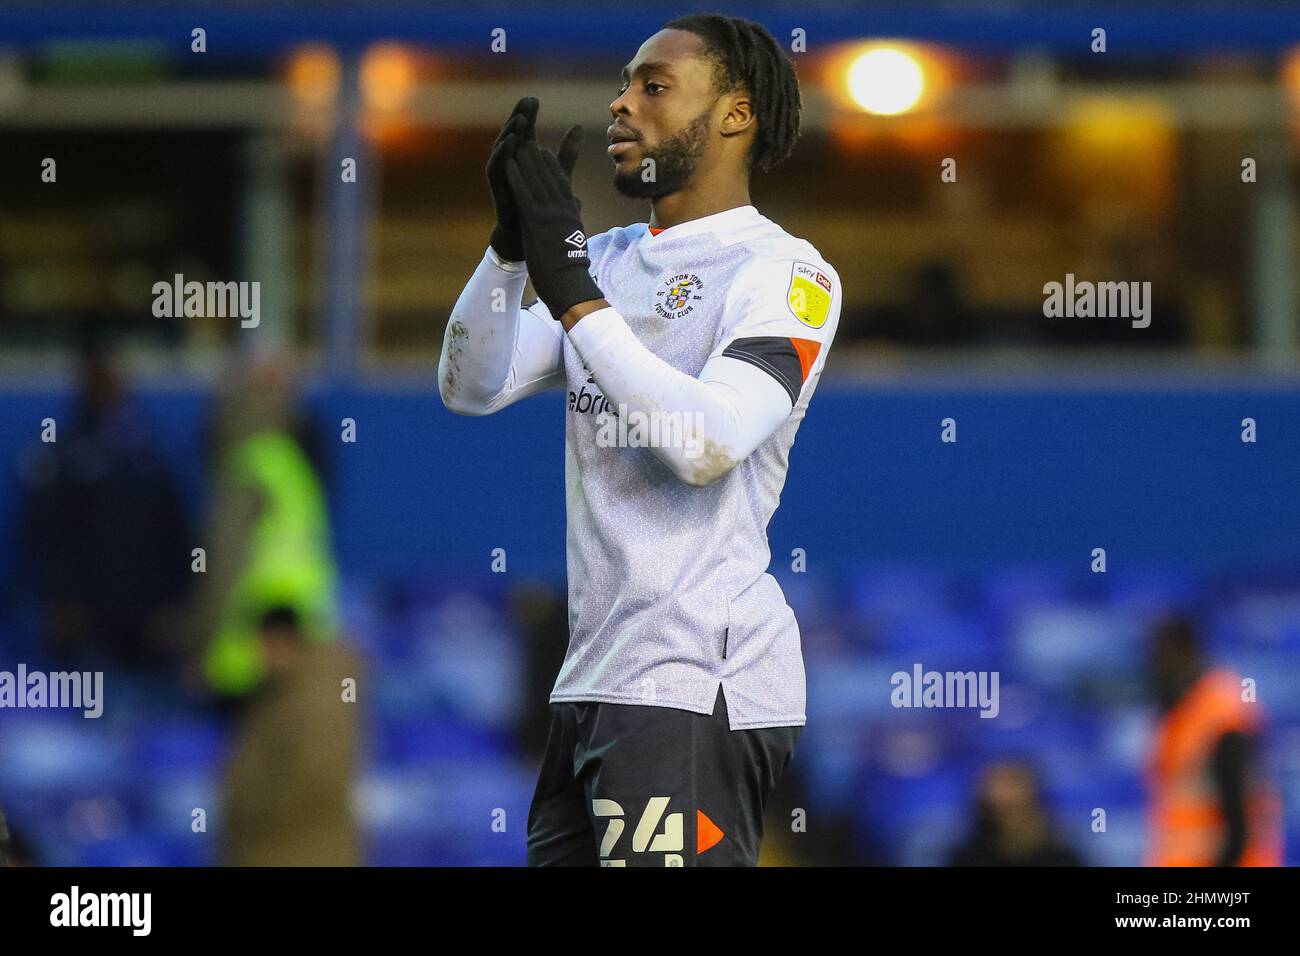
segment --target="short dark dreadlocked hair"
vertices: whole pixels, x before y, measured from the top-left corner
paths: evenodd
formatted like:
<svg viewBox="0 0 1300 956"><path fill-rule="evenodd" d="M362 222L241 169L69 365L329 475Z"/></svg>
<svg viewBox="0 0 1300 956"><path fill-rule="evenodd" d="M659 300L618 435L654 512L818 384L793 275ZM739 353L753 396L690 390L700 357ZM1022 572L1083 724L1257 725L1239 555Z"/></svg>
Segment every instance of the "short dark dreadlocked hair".
<svg viewBox="0 0 1300 956"><path fill-rule="evenodd" d="M714 64L715 85L721 94L743 89L749 93L758 124L749 158L752 167L764 172L780 163L789 155L799 134L801 99L797 77L792 63L765 27L747 19L716 14L696 14L677 18L665 24L663 29L677 29L694 33L705 42L705 54Z"/></svg>

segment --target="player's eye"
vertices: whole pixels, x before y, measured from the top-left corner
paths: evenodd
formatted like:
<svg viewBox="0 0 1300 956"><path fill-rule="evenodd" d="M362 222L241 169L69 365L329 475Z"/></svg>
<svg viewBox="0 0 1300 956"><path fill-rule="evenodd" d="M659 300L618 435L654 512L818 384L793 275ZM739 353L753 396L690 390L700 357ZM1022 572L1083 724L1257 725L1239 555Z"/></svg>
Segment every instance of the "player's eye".
<svg viewBox="0 0 1300 956"><path fill-rule="evenodd" d="M663 85L652 81L647 81L644 88L651 95L656 95L667 88ZM625 94L629 88L631 84L624 84L618 88L618 95L621 96Z"/></svg>

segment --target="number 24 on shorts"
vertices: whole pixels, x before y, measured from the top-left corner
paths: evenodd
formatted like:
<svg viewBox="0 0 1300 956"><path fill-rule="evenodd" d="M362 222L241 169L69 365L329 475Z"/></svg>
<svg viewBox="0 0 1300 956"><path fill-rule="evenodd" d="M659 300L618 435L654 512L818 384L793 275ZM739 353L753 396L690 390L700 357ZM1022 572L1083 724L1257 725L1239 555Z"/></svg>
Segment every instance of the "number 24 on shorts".
<svg viewBox="0 0 1300 956"><path fill-rule="evenodd" d="M680 811L663 817L670 801L670 797L651 797L632 835L632 852L665 853L665 866L683 866L681 852L684 847L684 817ZM609 858L625 829L624 812L620 804L609 799L594 799L591 804L594 817L610 819L599 849L602 866L618 867L626 866L626 860ZM656 833L662 819L663 831Z"/></svg>

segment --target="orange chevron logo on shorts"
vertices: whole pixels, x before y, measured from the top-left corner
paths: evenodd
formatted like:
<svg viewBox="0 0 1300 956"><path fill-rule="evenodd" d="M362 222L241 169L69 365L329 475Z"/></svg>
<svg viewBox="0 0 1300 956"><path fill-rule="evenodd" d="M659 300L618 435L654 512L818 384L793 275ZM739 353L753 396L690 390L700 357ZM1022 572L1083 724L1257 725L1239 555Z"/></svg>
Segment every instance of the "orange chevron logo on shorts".
<svg viewBox="0 0 1300 956"><path fill-rule="evenodd" d="M697 854L701 854L716 845L724 836L723 831L701 810L697 809Z"/></svg>

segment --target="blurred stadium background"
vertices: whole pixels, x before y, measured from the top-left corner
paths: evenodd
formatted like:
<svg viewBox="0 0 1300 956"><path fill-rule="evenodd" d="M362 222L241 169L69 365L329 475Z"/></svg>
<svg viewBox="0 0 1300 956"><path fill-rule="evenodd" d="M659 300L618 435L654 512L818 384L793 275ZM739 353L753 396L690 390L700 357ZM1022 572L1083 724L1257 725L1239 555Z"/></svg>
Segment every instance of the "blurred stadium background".
<svg viewBox="0 0 1300 956"><path fill-rule="evenodd" d="M770 819L769 862L942 864L969 833L980 773L1002 758L1034 766L1056 837L1091 865L1137 864L1147 840L1142 772L1155 723L1144 664L1153 622L1173 611L1194 614L1214 658L1258 679L1269 726L1267 754L1287 809L1287 862L1300 862L1300 397L1296 367L1300 209L1300 16L1282 2L1010 3L611 5L279 2L161 6L123 2L0 9L0 669L57 667L69 654L50 645L61 600L122 623L112 648L87 624L71 660L109 670L102 719L33 710L0 713L0 804L42 864L199 864L220 860L219 789L232 723L140 629L183 631L195 587L187 565L213 507L209 449L213 413L234 356L278 348L291 356L301 392L299 433L327 488L343 640L364 658L362 757L355 788L367 862L378 864L520 864L548 690L563 651L565 558L561 396L541 396L486 420L461 421L440 407L434 377L446 316L486 245L493 214L482 170L491 141L519 95L539 96L544 143L581 121L589 138L575 178L590 232L647 216L610 188L600 144L622 64L671 15L710 7L760 20L782 41L801 29L805 135L790 162L754 184L760 210L818 247L844 278L846 306L826 376L794 447L789 483L770 533L775 573L802 623L810 721ZM31 517L50 453L39 441L42 419L66 421L87 394L120 408L148 476L96 475L93 448L72 538L49 530L67 512ZM997 669L1002 682L1001 716L891 708L889 675L919 662L929 669ZM1043 285L1067 275L1153 282L1154 321L1043 318ZM151 286L173 277L261 281L262 321L153 318ZM809 834L788 835L790 807L807 809ZM190 832L193 807L210 808L208 833ZM942 418L958 421L957 445L937 441ZM1090 573L1092 548L1107 548L1108 573ZM342 158L357 159L358 183L339 182ZM57 157L57 183L40 181L43 158ZM940 181L943 158L957 157L957 183ZM1258 421L1258 444L1239 440L1245 417ZM1107 833L1091 832L1092 808L1107 808ZM1244 157L1257 160L1258 182L1241 181ZM206 30L206 53L190 52L193 28ZM1107 52L1089 50L1096 27L1107 30ZM508 572L491 572L494 548L506 552ZM338 440L349 417L358 440Z"/></svg>

